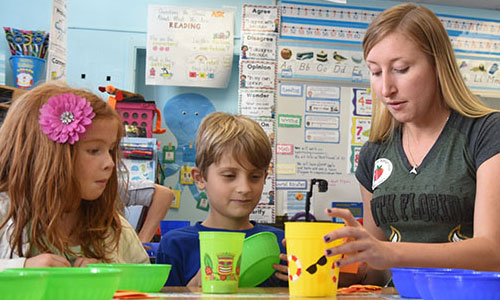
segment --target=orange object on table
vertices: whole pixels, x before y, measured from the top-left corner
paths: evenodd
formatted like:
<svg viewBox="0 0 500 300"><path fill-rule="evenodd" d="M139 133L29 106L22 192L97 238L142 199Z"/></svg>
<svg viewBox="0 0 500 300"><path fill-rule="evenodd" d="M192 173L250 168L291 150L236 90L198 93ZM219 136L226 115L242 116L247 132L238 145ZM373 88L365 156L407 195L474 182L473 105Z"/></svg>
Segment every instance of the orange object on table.
<svg viewBox="0 0 500 300"><path fill-rule="evenodd" d="M147 293L143 293L133 290L117 290L114 295L112 299L159 299L159 297L151 296L150 297Z"/></svg>
<svg viewBox="0 0 500 300"><path fill-rule="evenodd" d="M378 291L382 289L382 287L374 285L366 285L356 284L348 287L340 288L337 291L338 294L345 294L358 293L362 293Z"/></svg>

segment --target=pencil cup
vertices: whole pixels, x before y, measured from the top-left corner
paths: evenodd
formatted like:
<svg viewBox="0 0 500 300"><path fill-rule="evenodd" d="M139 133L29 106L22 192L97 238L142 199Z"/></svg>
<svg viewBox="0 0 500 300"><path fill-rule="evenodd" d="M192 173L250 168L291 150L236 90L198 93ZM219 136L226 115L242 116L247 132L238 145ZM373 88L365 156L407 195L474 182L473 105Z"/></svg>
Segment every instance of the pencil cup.
<svg viewBox="0 0 500 300"><path fill-rule="evenodd" d="M314 222L285 222L285 234L289 271L289 290L290 296L309 297L319 297L332 296L336 295L339 276L339 269L334 264L341 256L325 257L325 249L340 245L343 240L337 240L330 243L324 243L323 236L337 229L342 228L345 224Z"/></svg>
<svg viewBox="0 0 500 300"><path fill-rule="evenodd" d="M207 293L219 294L224 293L236 293L238 288L243 242L245 237L245 233L210 231L199 232L201 272L202 292Z"/></svg>
<svg viewBox="0 0 500 300"><path fill-rule="evenodd" d="M31 56L13 55L10 59L13 71L14 79L15 83L15 87L23 89L30 89L38 83L40 76L43 72L45 61L44 59L39 58Z"/></svg>

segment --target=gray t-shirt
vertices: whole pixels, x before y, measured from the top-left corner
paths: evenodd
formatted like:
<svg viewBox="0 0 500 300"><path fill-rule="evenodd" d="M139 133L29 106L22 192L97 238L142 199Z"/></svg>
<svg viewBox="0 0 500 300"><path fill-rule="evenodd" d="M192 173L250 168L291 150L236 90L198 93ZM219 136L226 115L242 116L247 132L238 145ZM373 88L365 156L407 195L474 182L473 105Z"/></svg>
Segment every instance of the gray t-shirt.
<svg viewBox="0 0 500 300"><path fill-rule="evenodd" d="M382 143L367 142L362 148L356 175L357 180L374 195L370 202L372 215L376 225L380 227L390 241L437 243L462 240L473 236L473 220L476 189L476 172L480 165L485 161L500 152L500 113L492 113L482 118L468 118L452 110L448 120L438 139L417 169L417 174L409 173L412 169L403 150L400 129L396 130L392 138Z"/></svg>

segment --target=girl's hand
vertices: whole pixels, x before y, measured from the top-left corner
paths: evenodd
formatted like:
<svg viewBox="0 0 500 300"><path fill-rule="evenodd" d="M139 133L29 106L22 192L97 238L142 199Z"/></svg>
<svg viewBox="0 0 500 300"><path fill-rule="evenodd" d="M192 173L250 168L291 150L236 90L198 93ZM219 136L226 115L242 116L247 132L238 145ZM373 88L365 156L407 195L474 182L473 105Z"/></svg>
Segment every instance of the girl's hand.
<svg viewBox="0 0 500 300"><path fill-rule="evenodd" d="M337 239L344 239L348 241L339 246L327 249L324 254L327 256L334 256L340 254L349 254L348 258L341 258L336 262L336 266L340 267L358 262L365 262L374 269L385 269L391 266L391 260L395 257L387 243L379 240L367 231L360 223L356 221L354 217L348 209L328 208L325 213L331 217L338 217L344 219L345 227L334 231L324 236L325 243L328 243Z"/></svg>
<svg viewBox="0 0 500 300"><path fill-rule="evenodd" d="M103 263L99 260L94 258L78 257L75 261L73 265L75 267L86 267L87 265L88 264Z"/></svg>
<svg viewBox="0 0 500 300"><path fill-rule="evenodd" d="M28 268L39 267L71 267L71 263L64 257L57 255L48 253L44 253L33 257L26 259L24 266L24 267Z"/></svg>
<svg viewBox="0 0 500 300"><path fill-rule="evenodd" d="M275 277L283 281L288 281L288 267L287 265L283 265L278 263L279 264L275 264L272 266L277 272L274 273ZM281 253L280 256L280 260L283 261L287 261L287 255L283 253ZM285 249L286 247L286 240L284 239L283 238L282 243Z"/></svg>

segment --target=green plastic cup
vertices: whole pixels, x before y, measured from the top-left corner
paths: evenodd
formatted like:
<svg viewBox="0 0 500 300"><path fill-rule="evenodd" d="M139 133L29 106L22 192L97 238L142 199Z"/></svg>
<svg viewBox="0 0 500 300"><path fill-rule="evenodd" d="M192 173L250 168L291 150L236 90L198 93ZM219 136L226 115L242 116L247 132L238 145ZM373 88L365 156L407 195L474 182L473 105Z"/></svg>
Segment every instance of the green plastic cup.
<svg viewBox="0 0 500 300"><path fill-rule="evenodd" d="M219 294L225 294L236 293L238 289L242 250L245 234L236 232L208 231L199 232L200 248L201 275L202 289L202 293Z"/></svg>

